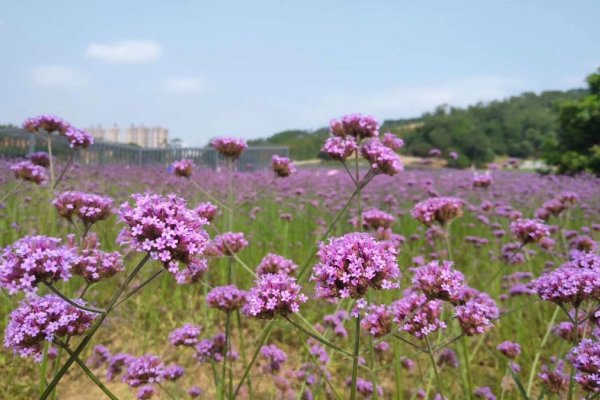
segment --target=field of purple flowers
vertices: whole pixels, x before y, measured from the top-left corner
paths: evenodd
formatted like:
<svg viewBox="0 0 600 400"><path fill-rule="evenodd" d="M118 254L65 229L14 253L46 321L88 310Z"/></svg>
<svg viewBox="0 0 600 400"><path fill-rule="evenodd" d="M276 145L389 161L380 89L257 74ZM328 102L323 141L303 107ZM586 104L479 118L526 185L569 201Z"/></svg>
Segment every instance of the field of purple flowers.
<svg viewBox="0 0 600 400"><path fill-rule="evenodd" d="M49 152L30 155L27 160L8 160L0 177L0 287L4 350L0 352L0 399L88 399L192 399L592 399L600 397L600 195L600 179L590 176L545 176L492 168L488 171L403 170L401 156L402 141L390 134L379 134L376 120L354 114L334 121L324 149L336 163L327 168L296 168L290 160L275 155L270 172L237 173L235 161L246 145L239 139L222 138L212 143L222 155L222 168L212 172L183 159L169 167L81 166L52 159L50 133L65 135L75 151L93 144L88 135L49 115L26 121L25 128L49 141Z"/></svg>

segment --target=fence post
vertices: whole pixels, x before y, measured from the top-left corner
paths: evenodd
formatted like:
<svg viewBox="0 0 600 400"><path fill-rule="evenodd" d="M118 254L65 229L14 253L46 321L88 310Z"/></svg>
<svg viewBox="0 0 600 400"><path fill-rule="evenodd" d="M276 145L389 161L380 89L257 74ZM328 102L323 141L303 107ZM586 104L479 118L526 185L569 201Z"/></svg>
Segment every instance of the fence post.
<svg viewBox="0 0 600 400"><path fill-rule="evenodd" d="M36 137L34 134L30 134L29 137L29 153L31 153L35 152L36 142Z"/></svg>

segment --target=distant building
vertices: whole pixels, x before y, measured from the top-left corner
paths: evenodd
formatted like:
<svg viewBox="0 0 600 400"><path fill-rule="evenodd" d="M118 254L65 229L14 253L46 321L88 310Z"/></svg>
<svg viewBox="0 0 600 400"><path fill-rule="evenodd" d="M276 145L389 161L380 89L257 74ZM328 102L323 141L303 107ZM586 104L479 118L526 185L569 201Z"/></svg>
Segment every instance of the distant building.
<svg viewBox="0 0 600 400"><path fill-rule="evenodd" d="M167 128L159 127L146 127L143 125L137 126L132 124L129 128L125 129L124 139L121 139L121 129L115 124L109 128L104 128L99 124L87 129L94 138L100 141L119 143L133 144L145 148L163 148L168 147L169 140L168 136L169 132Z"/></svg>

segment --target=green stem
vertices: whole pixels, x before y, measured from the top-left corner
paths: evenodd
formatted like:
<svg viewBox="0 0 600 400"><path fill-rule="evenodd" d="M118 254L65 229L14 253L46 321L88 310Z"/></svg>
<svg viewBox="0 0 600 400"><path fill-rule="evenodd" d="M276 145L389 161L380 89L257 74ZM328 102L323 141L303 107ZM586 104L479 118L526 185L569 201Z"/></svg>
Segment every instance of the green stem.
<svg viewBox="0 0 600 400"><path fill-rule="evenodd" d="M358 370L358 366L360 346L360 319L361 321L360 314L355 318L354 347L353 362L350 400L354 400L356 397L356 389ZM372 389L376 392L376 387Z"/></svg>
<svg viewBox="0 0 600 400"><path fill-rule="evenodd" d="M274 325L275 321L276 320L272 320L267 326L255 351L250 362L246 367L243 374L241 379L236 388L233 394L232 398L235 399L239 392L242 386L257 358L260 350L268 338Z"/></svg>
<svg viewBox="0 0 600 400"><path fill-rule="evenodd" d="M337 351L349 357L353 357L353 355L347 351L342 349L320 336L309 331L296 322L288 316L284 316L285 319L293 325L304 333L310 336L316 340Z"/></svg>
<svg viewBox="0 0 600 400"><path fill-rule="evenodd" d="M43 393L44 388L47 384L46 375L47 371L48 359L48 352L49 344L45 342L44 346L42 362L39 369L39 394Z"/></svg>
<svg viewBox="0 0 600 400"><path fill-rule="evenodd" d="M569 382L568 400L573 400L575 393L575 375L576 369L574 365L571 365L571 370ZM574 330L574 341L573 346L577 346L579 339L579 334L578 330L579 326L579 307L575 307Z"/></svg>
<svg viewBox="0 0 600 400"><path fill-rule="evenodd" d="M54 166L52 150L52 144L51 133L49 133L47 138L46 138L48 150L49 158L49 166L51 179L50 186L49 185L51 192L54 187L55 178L54 171Z"/></svg>
<svg viewBox="0 0 600 400"><path fill-rule="evenodd" d="M75 361L81 368L90 379L112 400L119 400L95 375L78 356L74 354L72 350L66 345L57 341L56 343L59 347L67 352L70 356L75 358Z"/></svg>
<svg viewBox="0 0 600 400"><path fill-rule="evenodd" d="M538 350L536 353L530 372L526 393L528 397L531 395L531 391L533 386L533 382L535 375L537 366L542 350L546 343L550 335L553 326L561 308L557 307L547 327L544 337L543 337Z"/></svg>
<svg viewBox="0 0 600 400"><path fill-rule="evenodd" d="M168 390L162 385L163 384L158 383L157 384L167 395L170 399L175 400L176 400L176 397Z"/></svg>
<svg viewBox="0 0 600 400"><path fill-rule="evenodd" d="M25 181L21 180L19 181L18 181L16 185L0 199L0 203L2 203L7 199L21 186L22 186Z"/></svg>
<svg viewBox="0 0 600 400"><path fill-rule="evenodd" d="M240 351L243 364L247 367L247 360L244 339L244 335L239 308L236 312L236 320L237 324L240 343ZM252 381L249 375L247 385L250 399L253 399Z"/></svg>
<svg viewBox="0 0 600 400"><path fill-rule="evenodd" d="M229 358L230 352L230 331L231 313L227 311L226 317L225 340L225 348L224 352L225 352L222 362L221 383L222 383L221 390L223 397L227 397L227 389L226 385L227 377L227 362Z"/></svg>
<svg viewBox="0 0 600 400"><path fill-rule="evenodd" d="M52 187L54 189L56 188L63 178L65 174L71 165L73 161L76 151L72 151L66 165L59 176L59 177Z"/></svg>
<svg viewBox="0 0 600 400"><path fill-rule="evenodd" d="M161 275L164 271L164 268L162 268L158 270L141 284L137 286L126 294L114 307L115 308L116 308L132 296Z"/></svg>
<svg viewBox="0 0 600 400"><path fill-rule="evenodd" d="M53 379L41 395L39 400L46 400L74 362L76 357L80 355L89 343L106 317L113 309L119 297L135 277L151 256L147 253L126 279L115 293L110 301L105 313L99 315L96 321L70 357L56 374Z"/></svg>
<svg viewBox="0 0 600 400"><path fill-rule="evenodd" d="M92 307L88 307L77 303L63 294L51 284L45 281L42 281L51 291L63 300L73 306L79 309L90 312L98 314L105 314L106 311L98 309Z"/></svg>
<svg viewBox="0 0 600 400"><path fill-rule="evenodd" d="M438 388L438 390L443 399L444 397L445 399L444 393L444 389L443 382L439 373L434 355L429 339L427 335L425 335L425 340L427 345L428 353L430 359L431 365L435 375L436 381Z"/></svg>
<svg viewBox="0 0 600 400"><path fill-rule="evenodd" d="M466 375L467 381L467 390L466 390L468 398L470 399L473 393L472 375L470 366L469 353L468 345L465 337L461 335L461 346L463 351L463 355Z"/></svg>

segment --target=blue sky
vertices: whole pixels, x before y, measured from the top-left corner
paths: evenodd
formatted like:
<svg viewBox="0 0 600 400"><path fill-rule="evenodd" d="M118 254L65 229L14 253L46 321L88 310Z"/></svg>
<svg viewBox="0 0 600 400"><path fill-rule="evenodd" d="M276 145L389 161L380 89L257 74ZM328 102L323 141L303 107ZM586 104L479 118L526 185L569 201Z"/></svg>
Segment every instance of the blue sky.
<svg viewBox="0 0 600 400"><path fill-rule="evenodd" d="M525 91L581 87L585 76L600 66L600 1L332 1L73 1L0 1L0 123L19 123L28 116L43 113L55 113L79 126L101 123L105 126L117 123L123 128L131 123L164 126L188 145L202 145L215 136L263 137L288 128L314 129L326 125L331 118L353 112L369 113L380 119L412 117L443 103L462 105L499 98Z"/></svg>

